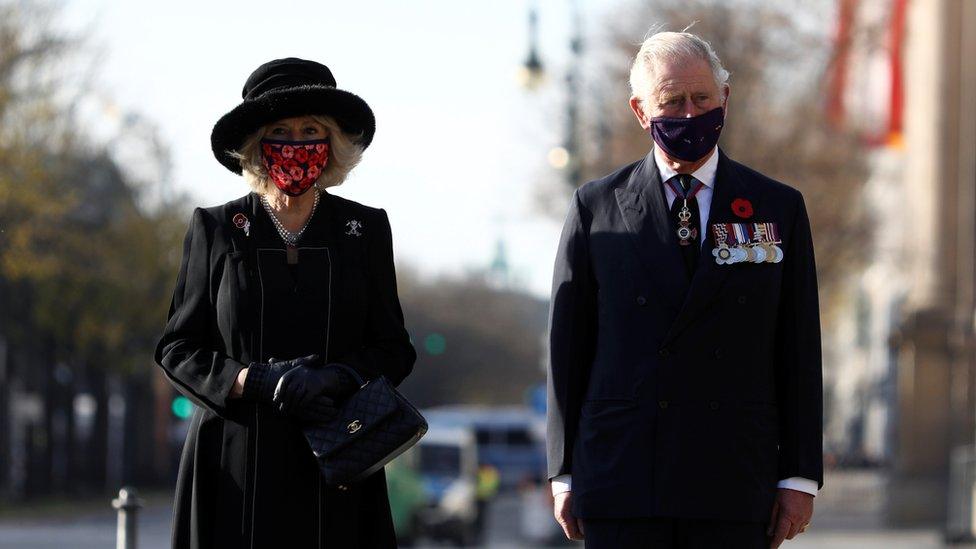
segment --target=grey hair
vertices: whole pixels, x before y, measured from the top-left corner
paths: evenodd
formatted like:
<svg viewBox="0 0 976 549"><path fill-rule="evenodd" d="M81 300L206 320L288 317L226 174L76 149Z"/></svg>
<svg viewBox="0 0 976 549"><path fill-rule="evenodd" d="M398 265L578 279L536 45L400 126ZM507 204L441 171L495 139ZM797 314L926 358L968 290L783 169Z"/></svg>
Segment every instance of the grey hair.
<svg viewBox="0 0 976 549"><path fill-rule="evenodd" d="M344 132L334 118L320 115L311 115L312 119L321 124L328 130L330 143L328 162L314 185L320 190L339 185L344 182L350 172L361 160L363 149L359 142L359 135L352 135ZM245 140L239 150L231 153L241 164L243 177L253 191L261 195L269 194L277 189L268 175L261 153L261 140L268 126L266 125L256 131Z"/></svg>
<svg viewBox="0 0 976 549"><path fill-rule="evenodd" d="M635 57L630 74L630 83L632 96L645 99L650 93L650 87L653 80L653 72L657 63L664 61L671 62L698 59L709 63L717 87L721 89L728 81L730 74L723 66L719 58L710 44L698 36L688 32L679 32L656 32L645 39Z"/></svg>

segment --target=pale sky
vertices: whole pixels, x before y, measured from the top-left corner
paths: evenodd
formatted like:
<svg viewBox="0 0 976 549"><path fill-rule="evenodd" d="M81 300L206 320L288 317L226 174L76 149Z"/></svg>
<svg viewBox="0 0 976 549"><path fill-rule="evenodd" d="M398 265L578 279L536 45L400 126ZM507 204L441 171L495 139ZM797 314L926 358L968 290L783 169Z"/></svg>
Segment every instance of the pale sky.
<svg viewBox="0 0 976 549"><path fill-rule="evenodd" d="M175 187L190 192L195 205L210 206L236 198L248 191L242 179L218 165L210 150L210 132L217 119L239 103L242 84L257 66L271 59L292 56L320 61L331 68L340 87L362 96L377 116L377 133L361 164L334 193L388 211L392 223L396 258L426 274L455 274L486 266L492 260L498 240L503 238L514 273L533 294L547 297L561 220L540 213L531 199L539 184L562 176L546 163L546 153L561 142L563 132L561 84L568 55L570 0L540 0L540 52L550 72L547 88L531 94L519 86L514 75L527 54L527 1L472 2L459 0L320 2L67 0L67 21L81 25L92 23L92 41L105 55L98 71L100 89L124 111L136 111L157 123L173 154ZM584 2L584 29L589 36L614 1Z"/></svg>

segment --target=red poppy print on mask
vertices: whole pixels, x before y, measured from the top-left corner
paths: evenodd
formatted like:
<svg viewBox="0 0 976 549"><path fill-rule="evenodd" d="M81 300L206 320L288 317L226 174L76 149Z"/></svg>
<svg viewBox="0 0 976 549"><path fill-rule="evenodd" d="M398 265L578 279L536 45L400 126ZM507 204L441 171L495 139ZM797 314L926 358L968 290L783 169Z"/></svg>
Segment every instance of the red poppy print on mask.
<svg viewBox="0 0 976 549"><path fill-rule="evenodd" d="M731 205L733 211L739 218L747 219L753 215L753 206L749 200L742 198L736 198Z"/></svg>
<svg viewBox="0 0 976 549"><path fill-rule="evenodd" d="M328 162L329 156L329 140L295 141L288 141L264 139L261 141L263 162L270 178L281 191L291 196L298 196L308 191L321 174Z"/></svg>

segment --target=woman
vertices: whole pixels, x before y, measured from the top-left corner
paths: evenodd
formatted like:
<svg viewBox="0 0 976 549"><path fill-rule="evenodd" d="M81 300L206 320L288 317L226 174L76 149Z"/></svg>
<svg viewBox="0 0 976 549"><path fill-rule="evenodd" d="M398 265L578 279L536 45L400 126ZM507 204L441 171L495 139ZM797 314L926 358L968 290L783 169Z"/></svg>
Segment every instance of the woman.
<svg viewBox="0 0 976 549"><path fill-rule="evenodd" d="M244 85L243 102L219 120L212 133L212 148L219 163L244 177L254 192L221 206L195 210L184 244L182 263L165 331L154 356L175 387L197 404L183 450L175 499L173 546L181 548L348 547L393 547L395 542L383 471L343 489L324 484L300 427L303 419L317 417L323 397L340 398L357 388L335 363L347 364L366 378L382 374L397 384L411 371L416 355L405 330L397 294L389 223L385 212L328 194L325 188L341 183L372 140L375 126L372 111L362 99L338 88L329 69L320 63L290 58L267 62L252 73Z"/></svg>

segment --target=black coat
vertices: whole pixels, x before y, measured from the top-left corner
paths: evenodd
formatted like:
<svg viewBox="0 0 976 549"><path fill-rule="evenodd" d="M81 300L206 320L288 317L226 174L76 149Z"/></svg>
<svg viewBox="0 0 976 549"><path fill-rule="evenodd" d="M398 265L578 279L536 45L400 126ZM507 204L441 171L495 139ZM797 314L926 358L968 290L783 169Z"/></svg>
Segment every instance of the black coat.
<svg viewBox="0 0 976 549"><path fill-rule="evenodd" d="M254 193L221 206L195 210L184 244L183 258L166 328L156 350L156 360L175 387L196 404L182 456L175 498L173 546L180 548L234 547L393 547L395 542L383 471L344 491L324 485L299 427L267 405L227 398L239 370L251 362L292 358L317 351L330 361L348 364L367 377L383 374L397 384L410 372L416 356L404 326L396 288L390 226L385 212L325 193L299 246L300 260L296 269L289 273L282 242ZM249 236L233 222L236 214L243 214L250 223Z"/></svg>
<svg viewBox="0 0 976 549"><path fill-rule="evenodd" d="M673 517L768 521L778 480L798 476L822 482L822 380L818 296L812 239L801 193L728 159L721 150L708 223L778 222L786 258L780 263L717 265L711 253L715 243L709 233L692 280L688 280L653 154L576 191L565 223L555 265L551 315L548 426L549 476L572 473L574 510L578 517ZM737 198L749 199L755 212L748 221L735 216L730 205Z"/></svg>

